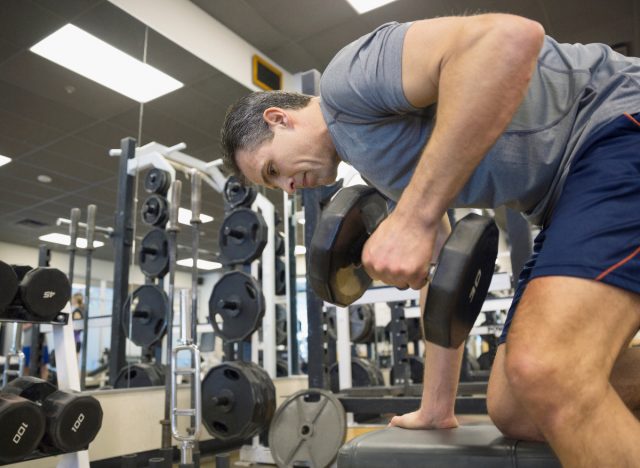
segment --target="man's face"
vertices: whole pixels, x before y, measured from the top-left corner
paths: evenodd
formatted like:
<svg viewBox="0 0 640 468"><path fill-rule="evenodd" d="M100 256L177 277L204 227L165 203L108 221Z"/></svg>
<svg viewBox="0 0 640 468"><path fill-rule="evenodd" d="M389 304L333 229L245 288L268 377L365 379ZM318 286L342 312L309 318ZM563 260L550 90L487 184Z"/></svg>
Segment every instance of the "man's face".
<svg viewBox="0 0 640 468"><path fill-rule="evenodd" d="M339 161L330 147L306 127L302 125L275 125L271 127L274 134L273 139L264 143L252 151L240 150L236 152L236 161L243 174L254 183L273 188L279 188L291 194L297 189L313 187L332 184L336 178Z"/></svg>

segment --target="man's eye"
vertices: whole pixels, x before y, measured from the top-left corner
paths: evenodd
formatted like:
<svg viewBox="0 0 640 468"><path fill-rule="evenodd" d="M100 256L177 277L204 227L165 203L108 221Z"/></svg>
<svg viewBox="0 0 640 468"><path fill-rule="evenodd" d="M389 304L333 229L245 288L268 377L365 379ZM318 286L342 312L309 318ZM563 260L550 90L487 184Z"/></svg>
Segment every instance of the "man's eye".
<svg viewBox="0 0 640 468"><path fill-rule="evenodd" d="M271 176L276 176L276 172L274 167L271 164L268 168L268 174Z"/></svg>

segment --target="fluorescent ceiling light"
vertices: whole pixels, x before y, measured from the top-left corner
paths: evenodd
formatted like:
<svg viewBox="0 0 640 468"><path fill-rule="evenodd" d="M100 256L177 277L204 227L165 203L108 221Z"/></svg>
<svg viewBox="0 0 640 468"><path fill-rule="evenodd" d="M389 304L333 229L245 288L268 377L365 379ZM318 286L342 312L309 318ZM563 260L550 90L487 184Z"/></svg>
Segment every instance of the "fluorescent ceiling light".
<svg viewBox="0 0 640 468"><path fill-rule="evenodd" d="M303 245L296 245L294 251L294 255L305 255L306 253L306 247Z"/></svg>
<svg viewBox="0 0 640 468"><path fill-rule="evenodd" d="M213 270L218 269L222 267L222 263L208 261L200 259L199 258L197 263L198 269L205 270ZM188 258L186 259L178 260L177 263L179 265L190 268L193 267L193 258Z"/></svg>
<svg viewBox="0 0 640 468"><path fill-rule="evenodd" d="M182 83L157 69L136 59L77 27L72 24L67 24L29 49L37 54L134 100L144 103L182 87Z"/></svg>
<svg viewBox="0 0 640 468"><path fill-rule="evenodd" d="M179 208L178 219L179 223L189 225L192 215L192 211L184 208ZM211 222L214 218L208 215L200 213L200 221L203 223Z"/></svg>
<svg viewBox="0 0 640 468"><path fill-rule="evenodd" d="M0 166L7 164L12 161L12 159L8 157L1 155L0 156Z"/></svg>
<svg viewBox="0 0 640 468"><path fill-rule="evenodd" d="M350 5L355 9L357 13L362 14L371 10L375 9L392 2L397 0L347 0Z"/></svg>
<svg viewBox="0 0 640 468"><path fill-rule="evenodd" d="M70 240L70 236L66 234L56 233L51 233L44 235L40 236L39 239L48 242L65 245L69 246L71 242ZM78 237L76 245L80 248L87 248L87 239ZM98 248L104 245L104 242L94 240L94 248Z"/></svg>

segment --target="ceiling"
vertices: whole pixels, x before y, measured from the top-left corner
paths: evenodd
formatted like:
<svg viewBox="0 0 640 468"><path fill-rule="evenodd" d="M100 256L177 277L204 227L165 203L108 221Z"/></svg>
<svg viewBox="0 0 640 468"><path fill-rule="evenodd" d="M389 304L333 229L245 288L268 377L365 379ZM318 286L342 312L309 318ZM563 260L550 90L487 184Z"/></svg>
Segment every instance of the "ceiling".
<svg viewBox="0 0 640 468"><path fill-rule="evenodd" d="M80 207L86 217L86 206L94 202L98 207L97 224L113 227L116 198L118 158L108 157L108 150L119 146L121 138L132 135L142 144L155 140L168 146L184 141L189 146L185 152L206 161L218 158L218 132L226 107L248 90L105 0L1 0L0 5L0 154L12 157L13 162L0 168L0 241L37 247L40 234L66 229L54 226L57 217L68 217L71 207ZM563 42L628 43L631 55L640 51L640 0L400 0L360 16L343 0L191 0L195 4L293 74L313 68L322 71L335 53L344 45L382 23L392 20L404 21L427 17L498 10L520 14L540 21L548 33ZM28 48L69 21L139 59L146 57L147 62L186 84L183 88L141 106L131 100L31 53ZM203 211L216 219L203 226L203 257L211 259L217 250L217 232L223 216L222 196L204 185ZM96 251L97 258L112 259L109 243ZM181 243L190 245L189 229L183 229ZM49 175L53 181L47 184L36 181L38 175ZM269 190L266 195L279 204L282 196ZM137 237L142 236L149 228L137 222ZM189 207L188 190L184 190L182 206ZM139 205L146 197L141 187L138 191ZM179 258L190 256L186 248Z"/></svg>

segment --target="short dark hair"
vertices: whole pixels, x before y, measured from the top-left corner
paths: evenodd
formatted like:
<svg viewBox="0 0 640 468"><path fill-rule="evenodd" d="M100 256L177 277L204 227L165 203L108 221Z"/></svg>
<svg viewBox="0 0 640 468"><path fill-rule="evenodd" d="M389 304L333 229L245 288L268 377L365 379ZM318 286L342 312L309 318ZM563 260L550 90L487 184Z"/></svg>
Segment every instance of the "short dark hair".
<svg viewBox="0 0 640 468"><path fill-rule="evenodd" d="M228 108L220 134L224 167L230 174L238 177L246 183L246 179L240 170L236 160L236 152L241 149L250 150L255 149L261 144L272 139L274 135L263 118L264 111L270 107L278 107L286 109L299 109L307 106L312 96L293 92L279 91L260 91L251 93L241 98L234 104Z"/></svg>

